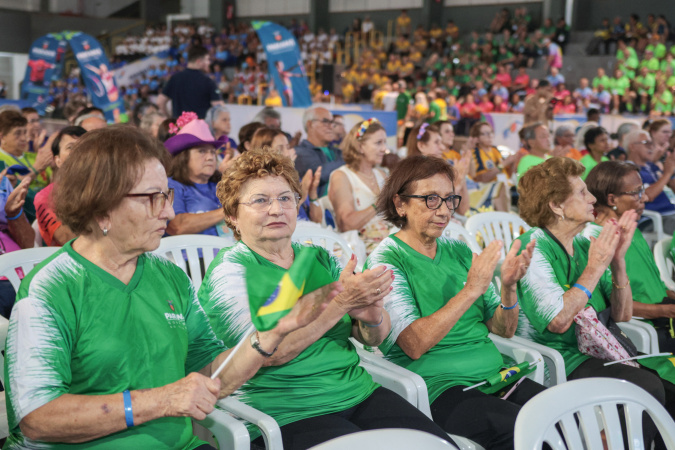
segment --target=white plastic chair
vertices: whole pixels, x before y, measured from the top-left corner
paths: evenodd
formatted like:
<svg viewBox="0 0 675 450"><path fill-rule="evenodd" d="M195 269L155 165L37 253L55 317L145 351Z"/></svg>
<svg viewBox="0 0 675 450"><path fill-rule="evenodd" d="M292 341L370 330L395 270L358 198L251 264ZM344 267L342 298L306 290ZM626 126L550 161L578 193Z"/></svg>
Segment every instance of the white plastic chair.
<svg viewBox="0 0 675 450"><path fill-rule="evenodd" d="M477 240L480 236L483 248L491 242L495 240L501 240L504 244L502 248L500 261L502 263L513 241L522 234L521 229L525 232L531 228L526 222L516 215L504 212L487 212L476 214L468 218L465 227Z"/></svg>
<svg viewBox="0 0 675 450"><path fill-rule="evenodd" d="M650 246L652 247L658 242L665 238L666 236L663 229L663 223L661 214L655 211L644 210L642 216L647 217L651 219L653 224L653 231L649 232L644 232L643 236Z"/></svg>
<svg viewBox="0 0 675 450"><path fill-rule="evenodd" d="M210 442L215 439L215 443L219 449L244 450L250 450L250 436L246 427L244 424L226 412L216 408L202 421L193 421L195 435ZM214 439L209 439L209 435L213 435ZM202 428L201 433L199 428Z"/></svg>
<svg viewBox="0 0 675 450"><path fill-rule="evenodd" d="M675 423L663 406L647 392L635 385L626 381L608 378L590 378L572 381L550 388L534 397L523 406L517 418L515 428L515 448L531 450L542 448L542 443L548 443L554 450L577 449L599 450L604 448L601 433L603 429L608 449L624 449L620 417L619 405L623 406L623 413L626 418L629 449L644 449L642 430L642 414L645 410L652 418L669 449L675 448ZM556 425L562 429L562 437Z"/></svg>
<svg viewBox="0 0 675 450"><path fill-rule="evenodd" d="M21 269L25 276L37 265L57 251L61 247L39 247L20 250L0 255L0 275L8 278L15 291L18 291L21 281L15 269Z"/></svg>
<svg viewBox="0 0 675 450"><path fill-rule="evenodd" d="M647 323L634 318L627 322L620 322L618 324L621 329L636 346L637 350L646 354L654 354L659 353L659 349L658 336L654 327Z"/></svg>
<svg viewBox="0 0 675 450"><path fill-rule="evenodd" d="M35 232L34 247L37 248L44 246L44 242L40 233L38 221L36 220L35 219L31 226Z"/></svg>
<svg viewBox="0 0 675 450"><path fill-rule="evenodd" d="M3 349L0 353L0 373L4 373L4 352L8 330L9 322L6 318L0 316L0 349ZM5 395L0 395L0 439L5 438L9 435L9 430L6 406L6 400ZM2 383L4 386L4 377Z"/></svg>
<svg viewBox="0 0 675 450"><path fill-rule="evenodd" d="M319 246L323 248L338 259L343 268L351 257L354 250L349 246L348 242L335 232L310 222L302 221L298 221L295 231L292 236L292 241L304 244L311 244ZM365 253L362 258L358 255L361 266L365 259Z"/></svg>
<svg viewBox="0 0 675 450"><path fill-rule="evenodd" d="M232 240L222 237L207 235L198 234L194 235L181 235L165 237L161 239L159 247L151 253L164 257L173 262L183 270L192 280L195 290L199 290L205 273L218 251L235 244ZM200 253L202 254L203 264L203 270L200 258Z"/></svg>
<svg viewBox="0 0 675 450"><path fill-rule="evenodd" d="M556 350L544 345L516 336L509 339L517 347L529 349L540 353L543 359L545 366L545 378L543 384L548 387L567 382L564 359L561 354Z"/></svg>
<svg viewBox="0 0 675 450"><path fill-rule="evenodd" d="M346 449L355 450L407 450L412 449L443 450L456 449L458 448L431 434L416 430L404 429L379 429L359 432L350 434L333 439L313 447L310 449L317 450L342 450Z"/></svg>
<svg viewBox="0 0 675 450"><path fill-rule="evenodd" d="M469 247L474 253L478 254L483 250L479 247L474 235L468 230L463 226L451 221L447 226L443 232L443 235L448 238L458 239L466 243Z"/></svg>
<svg viewBox="0 0 675 450"><path fill-rule="evenodd" d="M673 271L675 268L675 264L674 264L670 254L670 248L672 240L672 237L667 237L662 239L657 242L653 249L654 257L661 279L669 290L675 291L675 282L672 278Z"/></svg>

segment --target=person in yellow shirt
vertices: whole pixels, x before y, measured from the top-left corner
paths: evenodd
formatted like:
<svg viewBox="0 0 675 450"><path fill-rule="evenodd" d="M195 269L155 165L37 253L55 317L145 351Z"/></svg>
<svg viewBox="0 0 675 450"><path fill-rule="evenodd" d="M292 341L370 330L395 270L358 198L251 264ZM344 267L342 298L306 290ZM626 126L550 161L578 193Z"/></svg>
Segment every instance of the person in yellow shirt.
<svg viewBox="0 0 675 450"><path fill-rule="evenodd" d="M396 51L401 54L407 54L410 50L411 45L407 35L400 35L395 42Z"/></svg>
<svg viewBox="0 0 675 450"><path fill-rule="evenodd" d="M277 90L273 88L269 90L269 94L265 100L264 103L265 106L274 107L279 107L283 106L281 97L280 97L278 92Z"/></svg>
<svg viewBox="0 0 675 450"><path fill-rule="evenodd" d="M432 102L438 105L440 110L439 121L448 121L447 110L447 104L444 98L446 94L443 89L438 88L435 92L435 98Z"/></svg>
<svg viewBox="0 0 675 450"><path fill-rule="evenodd" d="M439 24L433 24L429 33L430 38L436 40L440 40L443 34L443 30L437 25Z"/></svg>
<svg viewBox="0 0 675 450"><path fill-rule="evenodd" d="M459 29L454 22L455 21L449 20L446 26L445 31L446 37L450 37L453 41L456 41L459 37Z"/></svg>
<svg viewBox="0 0 675 450"><path fill-rule="evenodd" d="M414 48L410 53L409 57L410 61L416 65L421 65L422 58L422 54L420 50L416 48Z"/></svg>
<svg viewBox="0 0 675 450"><path fill-rule="evenodd" d="M353 101L355 92L355 88L353 84L352 83L345 80L346 81L342 81L342 87L341 85L343 99L345 103L350 103Z"/></svg>
<svg viewBox="0 0 675 450"><path fill-rule="evenodd" d="M414 70L414 65L409 59L407 56L404 56L402 60L402 64L400 69L399 72L399 78L404 78L408 76L413 75L412 74Z"/></svg>
<svg viewBox="0 0 675 450"><path fill-rule="evenodd" d="M396 34L399 35L406 34L410 34L411 30L411 18L407 15L407 10L403 9L400 14L396 20Z"/></svg>
<svg viewBox="0 0 675 450"><path fill-rule="evenodd" d="M399 56L392 53L389 57L389 60L386 65L386 71L390 76L394 76L399 74L398 73L401 67L400 57Z"/></svg>

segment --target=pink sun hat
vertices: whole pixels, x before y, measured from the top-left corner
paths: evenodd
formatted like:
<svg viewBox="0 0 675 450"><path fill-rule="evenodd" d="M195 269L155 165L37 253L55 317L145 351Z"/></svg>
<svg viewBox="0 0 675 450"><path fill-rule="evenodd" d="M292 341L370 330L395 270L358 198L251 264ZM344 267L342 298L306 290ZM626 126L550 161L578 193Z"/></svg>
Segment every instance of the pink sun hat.
<svg viewBox="0 0 675 450"><path fill-rule="evenodd" d="M223 135L220 139L215 139L210 130L209 126L204 120L198 119L196 113L184 112L177 121L177 127L170 127L170 131L177 131L176 134L165 141L164 145L171 155L175 155L190 148L202 145L211 145L217 148L221 147L227 143L227 137Z"/></svg>

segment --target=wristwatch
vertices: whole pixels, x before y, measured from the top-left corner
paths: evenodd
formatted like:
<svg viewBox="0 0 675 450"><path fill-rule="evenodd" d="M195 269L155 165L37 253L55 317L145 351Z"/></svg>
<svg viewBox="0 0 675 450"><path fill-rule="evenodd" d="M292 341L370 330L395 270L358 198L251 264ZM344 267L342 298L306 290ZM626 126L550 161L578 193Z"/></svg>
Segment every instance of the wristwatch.
<svg viewBox="0 0 675 450"><path fill-rule="evenodd" d="M251 334L250 339L251 346L260 354L265 357L268 358L270 357L277 351L278 347L275 347L273 351L270 353L267 352L261 348L258 336L258 332L256 331L256 332Z"/></svg>

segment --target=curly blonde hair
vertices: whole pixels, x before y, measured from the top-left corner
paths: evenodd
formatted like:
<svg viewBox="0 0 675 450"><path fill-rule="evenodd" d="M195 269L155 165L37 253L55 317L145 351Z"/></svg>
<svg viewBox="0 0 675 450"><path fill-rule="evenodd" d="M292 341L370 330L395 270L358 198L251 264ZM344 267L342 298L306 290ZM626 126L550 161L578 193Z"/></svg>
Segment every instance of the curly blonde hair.
<svg viewBox="0 0 675 450"><path fill-rule="evenodd" d="M294 192L301 196L301 188L298 174L291 159L276 152L266 146L261 149L255 149L246 152L236 159L232 165L226 170L217 186L217 196L221 203L225 214L225 221L227 225L233 232L238 241L241 237L240 233L236 228L230 217L237 217L242 186L250 179L258 179L270 176L279 176L284 178Z"/></svg>

